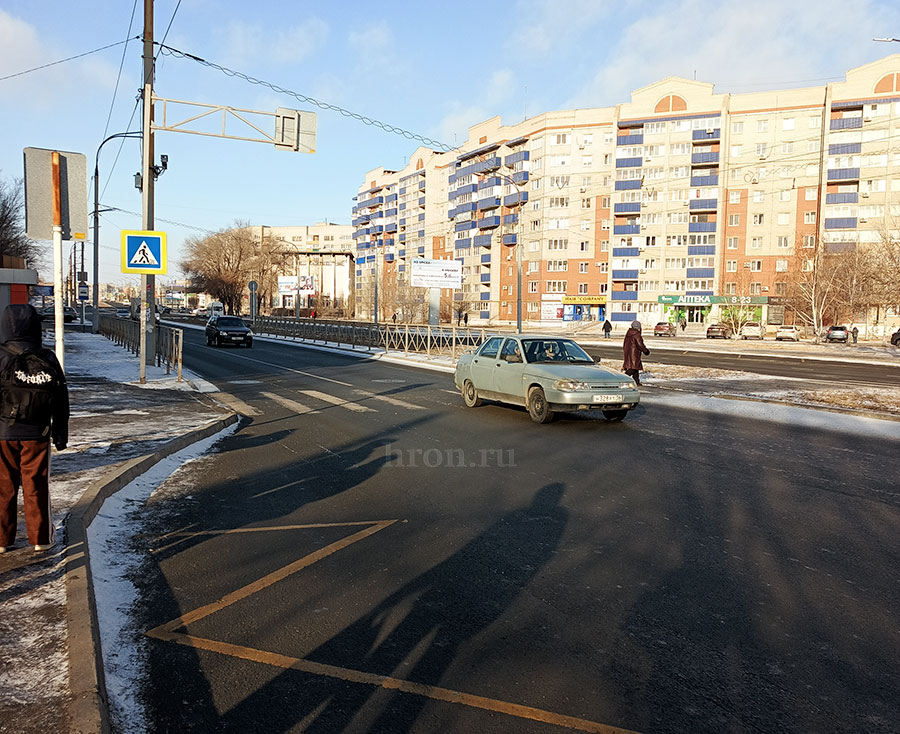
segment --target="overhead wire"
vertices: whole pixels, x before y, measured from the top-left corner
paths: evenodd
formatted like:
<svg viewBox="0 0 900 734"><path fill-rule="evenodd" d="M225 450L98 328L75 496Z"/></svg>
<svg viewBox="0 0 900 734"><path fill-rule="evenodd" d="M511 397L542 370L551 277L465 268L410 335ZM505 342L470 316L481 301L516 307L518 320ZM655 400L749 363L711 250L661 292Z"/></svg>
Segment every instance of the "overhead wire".
<svg viewBox="0 0 900 734"><path fill-rule="evenodd" d="M52 62L1 77L0 82L17 77L28 74L60 64L88 56L113 47L124 44L133 39L127 39L119 41L79 54Z"/></svg>

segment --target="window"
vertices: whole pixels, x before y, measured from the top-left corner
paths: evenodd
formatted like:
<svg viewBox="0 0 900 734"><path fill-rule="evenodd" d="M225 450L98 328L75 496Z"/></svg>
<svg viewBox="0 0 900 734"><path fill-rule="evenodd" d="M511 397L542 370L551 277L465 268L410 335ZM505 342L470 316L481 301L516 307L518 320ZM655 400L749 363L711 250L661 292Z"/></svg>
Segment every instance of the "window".
<svg viewBox="0 0 900 734"><path fill-rule="evenodd" d="M549 208L563 208L569 206L569 197L551 197L549 200Z"/></svg>
<svg viewBox="0 0 900 734"><path fill-rule="evenodd" d="M590 209L592 205L592 200L589 198L583 198L581 201L581 208L584 209Z"/></svg>
<svg viewBox="0 0 900 734"><path fill-rule="evenodd" d="M551 137L551 143L558 145L564 145L569 143L568 134L566 133L558 133Z"/></svg>
<svg viewBox="0 0 900 734"><path fill-rule="evenodd" d="M795 129L795 118L783 118L782 121L782 129L786 131L787 130L791 130Z"/></svg>
<svg viewBox="0 0 900 734"><path fill-rule="evenodd" d="M729 191L729 203L734 204L739 204L741 200L741 191Z"/></svg>
<svg viewBox="0 0 900 734"><path fill-rule="evenodd" d="M651 122L645 124L644 129L644 134L656 134L665 132L667 123L665 122Z"/></svg>
<svg viewBox="0 0 900 734"><path fill-rule="evenodd" d="M532 189L535 190L539 190L541 187L541 180L533 177L532 182Z"/></svg>
<svg viewBox="0 0 900 734"><path fill-rule="evenodd" d="M579 283L578 286L578 294L588 294L588 284L586 283Z"/></svg>
<svg viewBox="0 0 900 734"><path fill-rule="evenodd" d="M677 155L686 154L690 153L690 144L686 143L676 143L671 146L671 155Z"/></svg>
<svg viewBox="0 0 900 734"><path fill-rule="evenodd" d="M537 293L538 291L538 281L529 281L528 285L528 289L529 293Z"/></svg>
<svg viewBox="0 0 900 734"><path fill-rule="evenodd" d="M609 241L607 240L602 240L600 244L600 251L603 252L608 252L609 250Z"/></svg>
<svg viewBox="0 0 900 734"><path fill-rule="evenodd" d="M606 209L610 209L611 200L611 196L604 196L600 198L600 208Z"/></svg>
<svg viewBox="0 0 900 734"><path fill-rule="evenodd" d="M780 281L774 282L774 292L776 296L785 296L787 292L787 286L786 282Z"/></svg>
<svg viewBox="0 0 900 734"><path fill-rule="evenodd" d="M550 166L563 167L570 165L570 156L550 156Z"/></svg>
<svg viewBox="0 0 900 734"><path fill-rule="evenodd" d="M725 284L725 295L736 295L736 285L733 281Z"/></svg>
<svg viewBox="0 0 900 734"><path fill-rule="evenodd" d="M589 248L589 242L585 240L584 240L579 243L579 251L582 252L587 252Z"/></svg>
<svg viewBox="0 0 900 734"><path fill-rule="evenodd" d="M548 260L547 263L547 268L548 272L567 272L568 266L568 260Z"/></svg>
<svg viewBox="0 0 900 734"><path fill-rule="evenodd" d="M761 213L757 214L752 214L752 225L762 225L764 222L764 214Z"/></svg>
<svg viewBox="0 0 900 734"><path fill-rule="evenodd" d="M611 220L609 219L603 219L601 222L601 229L604 230L610 230L611 228Z"/></svg>
<svg viewBox="0 0 900 734"><path fill-rule="evenodd" d="M804 213L804 224L816 224L816 211L808 211Z"/></svg>
<svg viewBox="0 0 900 734"><path fill-rule="evenodd" d="M808 118L808 127L811 129L817 129L821 127L821 116L812 116Z"/></svg>
<svg viewBox="0 0 900 734"><path fill-rule="evenodd" d="M567 289L567 281L561 280L549 280L546 282L545 293L565 293Z"/></svg>
<svg viewBox="0 0 900 734"><path fill-rule="evenodd" d="M757 120L757 133L763 133L768 132L768 121L766 118L761 120Z"/></svg>
<svg viewBox="0 0 900 734"><path fill-rule="evenodd" d="M579 263L579 273L587 273L589 270L589 263L583 262L585 263Z"/></svg>
<svg viewBox="0 0 900 734"><path fill-rule="evenodd" d="M750 263L750 272L762 272L762 260L751 260Z"/></svg>
<svg viewBox="0 0 900 734"><path fill-rule="evenodd" d="M785 259L777 259L776 262L775 272L786 272L788 267L788 261Z"/></svg>
<svg viewBox="0 0 900 734"><path fill-rule="evenodd" d="M804 235L802 239L802 248L813 248L815 245L815 235Z"/></svg>
<svg viewBox="0 0 900 734"><path fill-rule="evenodd" d="M737 260L727 260L726 263L726 272L737 272Z"/></svg>
<svg viewBox="0 0 900 734"><path fill-rule="evenodd" d="M749 291L751 295L760 295L761 291L761 283L757 282L750 283Z"/></svg>
<svg viewBox="0 0 900 734"><path fill-rule="evenodd" d="M582 139L582 144L585 145L591 145L593 141L593 135L591 134L585 134Z"/></svg>
<svg viewBox="0 0 900 734"><path fill-rule="evenodd" d="M728 237L727 240L727 249L738 249L738 237Z"/></svg>
<svg viewBox="0 0 900 734"><path fill-rule="evenodd" d="M791 200L791 194L790 190L784 190L779 192L779 201L783 202L787 202Z"/></svg>
<svg viewBox="0 0 900 734"><path fill-rule="evenodd" d="M820 140L810 140L807 145L808 152L819 152L820 148Z"/></svg>
<svg viewBox="0 0 900 734"><path fill-rule="evenodd" d="M805 189L805 200L809 201L813 201L817 199L817 189L810 187Z"/></svg>
<svg viewBox="0 0 900 734"><path fill-rule="evenodd" d="M751 240L751 249L759 249L762 247L763 239L762 237L753 237Z"/></svg>
<svg viewBox="0 0 900 734"><path fill-rule="evenodd" d="M528 267L527 272L529 273L538 272L540 268L540 261L528 261Z"/></svg>
<svg viewBox="0 0 900 734"><path fill-rule="evenodd" d="M790 213L779 212L777 215L777 225L788 225L790 222Z"/></svg>
<svg viewBox="0 0 900 734"><path fill-rule="evenodd" d="M785 236L777 236L777 247L784 249L789 247L789 237Z"/></svg>
<svg viewBox="0 0 900 734"><path fill-rule="evenodd" d="M530 222L530 231L534 232L535 231L540 231L542 228L541 219L537 219Z"/></svg>
<svg viewBox="0 0 900 734"><path fill-rule="evenodd" d="M744 129L744 121L734 121L732 124L732 133L738 134L743 133Z"/></svg>
<svg viewBox="0 0 900 734"><path fill-rule="evenodd" d="M813 261L809 259L804 259L801 265L801 270L804 272L811 272L813 269Z"/></svg>
<svg viewBox="0 0 900 734"><path fill-rule="evenodd" d="M765 157L767 154L767 143L756 143L756 154L761 157Z"/></svg>
<svg viewBox="0 0 900 734"><path fill-rule="evenodd" d="M731 156L736 157L742 155L742 145L731 145Z"/></svg>
<svg viewBox="0 0 900 734"><path fill-rule="evenodd" d="M753 192L753 203L764 203L764 193L758 190Z"/></svg>
<svg viewBox="0 0 900 734"><path fill-rule="evenodd" d="M728 220L728 226L739 226L740 222L740 214L730 214Z"/></svg>
<svg viewBox="0 0 900 734"><path fill-rule="evenodd" d="M607 273L608 271L608 263L606 262L601 262L603 263L599 263L599 269L601 273Z"/></svg>
<svg viewBox="0 0 900 734"><path fill-rule="evenodd" d="M564 189L569 186L570 178L568 175L558 175L554 176L549 176L549 185L558 189Z"/></svg>
<svg viewBox="0 0 900 734"><path fill-rule="evenodd" d="M547 249L552 251L567 250L568 246L568 239L550 239L548 242Z"/></svg>
<svg viewBox="0 0 900 734"><path fill-rule="evenodd" d="M586 231L590 230L591 224L591 222L587 220L583 220L582 222L581 220L580 228L582 231Z"/></svg>

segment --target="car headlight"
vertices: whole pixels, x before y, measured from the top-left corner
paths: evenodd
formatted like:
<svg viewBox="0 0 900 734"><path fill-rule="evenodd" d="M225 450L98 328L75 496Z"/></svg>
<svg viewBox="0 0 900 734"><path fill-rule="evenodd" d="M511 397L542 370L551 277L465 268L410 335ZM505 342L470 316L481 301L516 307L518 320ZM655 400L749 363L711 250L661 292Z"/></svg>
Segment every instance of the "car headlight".
<svg viewBox="0 0 900 734"><path fill-rule="evenodd" d="M565 392L580 391L590 390L590 385L586 382L571 380L556 380L553 385L554 389Z"/></svg>
<svg viewBox="0 0 900 734"><path fill-rule="evenodd" d="M631 389L637 387L633 380L619 382L618 387L620 389Z"/></svg>

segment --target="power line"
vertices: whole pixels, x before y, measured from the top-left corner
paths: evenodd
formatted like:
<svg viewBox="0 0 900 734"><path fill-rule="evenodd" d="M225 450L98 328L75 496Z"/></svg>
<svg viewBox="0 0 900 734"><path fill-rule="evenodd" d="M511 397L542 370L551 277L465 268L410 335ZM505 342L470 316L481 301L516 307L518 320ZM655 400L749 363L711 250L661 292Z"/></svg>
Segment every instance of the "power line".
<svg viewBox="0 0 900 734"><path fill-rule="evenodd" d="M438 149L447 153L455 148L441 142L383 122L367 116L347 110L343 108L284 88L274 84L222 66L176 49L160 44L160 52L169 55L194 61L208 67L219 71L228 76L240 78L249 83L266 87L279 94L290 96L300 101L325 110L336 112L344 116L383 130L389 133L399 135L407 139L419 141L425 146Z"/></svg>
<svg viewBox="0 0 900 734"><path fill-rule="evenodd" d="M111 118L113 111L119 84L121 77L127 50L127 44L132 38L131 33L138 0L134 0L133 6L125 41L125 47L123 50L113 94L104 131L102 138L105 139L107 135Z"/></svg>
<svg viewBox="0 0 900 734"><path fill-rule="evenodd" d="M0 78L0 82L13 78L27 74L53 66L71 61L126 43L130 40L134 40L130 38L120 41L73 56L36 67L12 74Z"/></svg>
<svg viewBox="0 0 900 734"><path fill-rule="evenodd" d="M176 15L179 9L182 0L178 0L178 2L174 10L169 22L163 35L162 41L159 43L160 49L157 53L156 58L158 58L159 54L162 50L163 46L174 21Z"/></svg>

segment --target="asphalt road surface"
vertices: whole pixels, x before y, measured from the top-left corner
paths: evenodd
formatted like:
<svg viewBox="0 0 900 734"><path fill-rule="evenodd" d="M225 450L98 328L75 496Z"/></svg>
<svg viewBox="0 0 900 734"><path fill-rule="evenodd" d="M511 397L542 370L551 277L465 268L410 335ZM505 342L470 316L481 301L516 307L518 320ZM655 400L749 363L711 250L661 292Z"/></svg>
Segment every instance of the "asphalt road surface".
<svg viewBox="0 0 900 734"><path fill-rule="evenodd" d="M147 533L135 541L148 559L140 574L138 622L148 634L149 675L141 694L156 732L571 732L896 732L900 716L900 511L895 442L677 409L658 404L637 409L620 424L578 415L536 426L524 410L493 405L466 410L448 375L257 341L253 349L205 347L200 332L186 332L186 366L216 383L249 416L213 455L166 482L147 508Z"/></svg>

